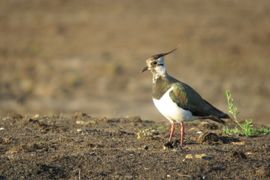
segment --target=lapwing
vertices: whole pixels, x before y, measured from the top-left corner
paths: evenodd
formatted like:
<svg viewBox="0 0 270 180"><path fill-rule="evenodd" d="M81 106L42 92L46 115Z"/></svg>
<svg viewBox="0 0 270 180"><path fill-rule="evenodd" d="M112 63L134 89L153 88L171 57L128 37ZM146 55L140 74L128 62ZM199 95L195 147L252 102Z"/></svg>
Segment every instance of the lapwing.
<svg viewBox="0 0 270 180"><path fill-rule="evenodd" d="M224 119L229 119L230 117L225 113L215 107L208 102L204 99L191 87L185 83L178 80L168 74L166 66L164 60L164 56L168 55L176 50L176 48L168 52L156 54L152 56L145 61L147 66L142 69L142 73L147 70L151 71L152 75L152 97L154 104L158 110L165 118L169 120L171 124L169 138L169 142L171 142L175 129L175 124L180 124L180 145L183 146L183 143L185 132L184 122L188 122L194 120L200 120L209 119L219 123L225 124Z"/></svg>

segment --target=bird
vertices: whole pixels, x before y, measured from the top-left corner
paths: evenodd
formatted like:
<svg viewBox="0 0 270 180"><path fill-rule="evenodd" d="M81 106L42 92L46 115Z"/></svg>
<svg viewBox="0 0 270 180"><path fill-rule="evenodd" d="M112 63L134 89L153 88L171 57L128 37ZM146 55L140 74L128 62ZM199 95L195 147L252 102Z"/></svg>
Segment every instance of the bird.
<svg viewBox="0 0 270 180"><path fill-rule="evenodd" d="M203 120L208 119L225 125L224 119L230 119L229 115L223 112L211 104L202 97L199 93L186 83L180 81L173 77L167 72L167 68L164 59L165 56L170 54L178 48L175 48L167 52L156 54L146 59L146 65L141 72L150 71L152 74L152 99L155 106L158 110L164 117L170 121L171 126L170 124L169 142L171 142L174 135L175 129L175 125L178 124L180 125L180 144L181 148L184 144L185 128L185 122L196 120Z"/></svg>

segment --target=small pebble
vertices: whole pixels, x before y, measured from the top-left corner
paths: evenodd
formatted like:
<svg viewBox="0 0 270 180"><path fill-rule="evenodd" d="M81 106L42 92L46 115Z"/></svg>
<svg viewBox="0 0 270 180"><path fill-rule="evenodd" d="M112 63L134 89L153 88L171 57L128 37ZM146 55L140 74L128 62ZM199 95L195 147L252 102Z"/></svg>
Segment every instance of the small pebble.
<svg viewBox="0 0 270 180"><path fill-rule="evenodd" d="M36 114L32 117L36 119L40 117L40 115L38 114Z"/></svg>
<svg viewBox="0 0 270 180"><path fill-rule="evenodd" d="M144 148L146 150L150 149L149 148L149 146L145 145Z"/></svg>
<svg viewBox="0 0 270 180"><path fill-rule="evenodd" d="M244 141L241 141L237 142L232 142L233 145L245 145L245 142Z"/></svg>

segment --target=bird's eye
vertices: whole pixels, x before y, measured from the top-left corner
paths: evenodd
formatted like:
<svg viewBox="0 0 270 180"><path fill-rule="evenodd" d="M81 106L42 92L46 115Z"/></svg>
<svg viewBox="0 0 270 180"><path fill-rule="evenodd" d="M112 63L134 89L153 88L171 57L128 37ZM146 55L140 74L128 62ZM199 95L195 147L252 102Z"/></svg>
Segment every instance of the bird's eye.
<svg viewBox="0 0 270 180"><path fill-rule="evenodd" d="M157 61L155 61L151 64L156 65L157 63Z"/></svg>

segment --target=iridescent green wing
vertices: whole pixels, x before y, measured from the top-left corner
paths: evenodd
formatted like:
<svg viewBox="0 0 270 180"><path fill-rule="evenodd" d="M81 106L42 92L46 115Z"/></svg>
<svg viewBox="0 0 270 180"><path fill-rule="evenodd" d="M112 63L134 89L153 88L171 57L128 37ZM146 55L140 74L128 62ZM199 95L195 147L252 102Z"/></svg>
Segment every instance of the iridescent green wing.
<svg viewBox="0 0 270 180"><path fill-rule="evenodd" d="M204 106L205 102L204 101L198 93L193 89L187 85L183 83L175 83L171 86L173 87L170 93L170 96L173 102L174 102L181 108L189 111L195 116L204 116L208 115L208 113L204 111Z"/></svg>

